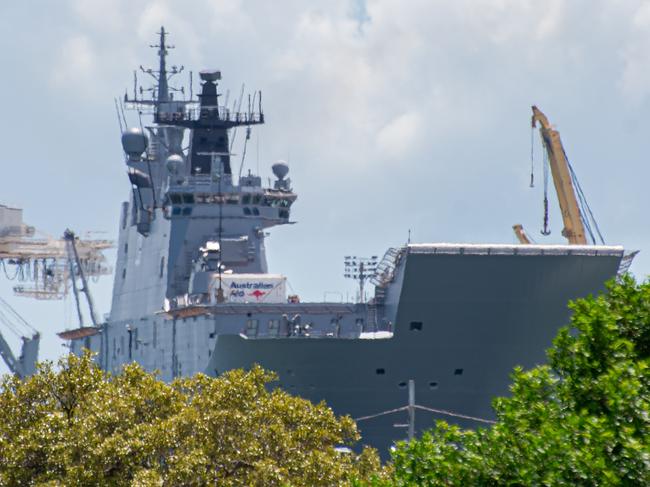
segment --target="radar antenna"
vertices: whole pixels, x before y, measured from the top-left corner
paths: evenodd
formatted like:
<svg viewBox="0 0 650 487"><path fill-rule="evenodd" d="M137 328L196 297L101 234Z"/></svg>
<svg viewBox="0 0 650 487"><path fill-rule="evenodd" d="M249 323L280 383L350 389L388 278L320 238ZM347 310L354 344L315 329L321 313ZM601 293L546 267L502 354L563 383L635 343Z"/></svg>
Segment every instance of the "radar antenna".
<svg viewBox="0 0 650 487"><path fill-rule="evenodd" d="M162 25L160 31L156 33L159 37L158 44L151 44L150 48L157 48L159 65L157 70L150 68L146 68L141 65L139 67L141 72L150 76L154 79L156 83L153 87L149 88L138 87L137 73L134 71L134 91L133 98L129 99L126 93L123 102L138 105L146 105L158 107L160 104L164 104L172 101L173 97L169 92L180 92L185 94L184 87L177 88L169 85L169 80L175 75L183 72L184 66L180 66L172 65L168 70L166 58L170 49L174 49L176 46L167 44L167 37L169 34ZM144 99L142 96L145 91L153 94L152 99ZM141 96L138 99L138 90Z"/></svg>

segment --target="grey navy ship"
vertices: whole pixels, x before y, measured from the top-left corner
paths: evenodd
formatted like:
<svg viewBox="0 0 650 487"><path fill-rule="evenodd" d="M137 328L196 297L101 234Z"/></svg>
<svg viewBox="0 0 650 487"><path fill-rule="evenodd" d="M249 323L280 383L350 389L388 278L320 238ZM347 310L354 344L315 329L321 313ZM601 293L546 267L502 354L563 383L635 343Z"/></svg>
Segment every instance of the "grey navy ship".
<svg viewBox="0 0 650 487"><path fill-rule="evenodd" d="M315 402L324 400L336 413L371 419L358 422L363 442L385 453L393 442L406 436L405 430L394 426L405 417L380 413L400 408L406 404L408 383L413 380L416 402L438 412L418 412L415 424L417 433L432 426L434 419L444 419L465 427L476 427L478 420L493 420L492 397L507 394L513 366L531 367L542 362L558 328L569 322L568 300L604 290L604 282L616 276L624 256L623 247L599 245L534 245L411 243L389 249L373 270L374 291L370 299L353 302L303 302L287 293L285 275L268 273L265 249L266 229L290 223L291 209L297 198L288 175L289 166L281 161L271 166L275 179L267 188L258 174L234 175L231 149L232 131L265 123L260 94L255 95L244 111L222 106L219 92L220 70L201 71L198 99L175 97L168 79L180 70L167 65L168 47L163 28L159 34L157 70L145 70L157 80L151 96L125 96L125 104L153 117L150 126L123 127L122 142L130 188L130 201L122 203L111 310L103 323L60 332L74 354L90 348L103 369L117 373L125 363L136 361L165 380L202 373L214 376L233 368L250 368L255 363L278 373L278 386Z"/></svg>

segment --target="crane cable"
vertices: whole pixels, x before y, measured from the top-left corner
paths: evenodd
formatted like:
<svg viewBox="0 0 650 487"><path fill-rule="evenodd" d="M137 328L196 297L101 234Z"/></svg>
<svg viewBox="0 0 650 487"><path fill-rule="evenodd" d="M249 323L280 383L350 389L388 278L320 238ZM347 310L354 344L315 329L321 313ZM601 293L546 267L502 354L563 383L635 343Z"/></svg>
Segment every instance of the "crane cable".
<svg viewBox="0 0 650 487"><path fill-rule="evenodd" d="M549 163L547 151L543 151L543 160L542 164L543 168L543 178L544 196L543 203L544 209L543 224L543 228L540 233L545 236L549 236L551 232L549 228L549 217L548 194L549 168Z"/></svg>
<svg viewBox="0 0 650 487"><path fill-rule="evenodd" d="M599 227L580 184L576 174L565 152L565 156L568 165L572 182L575 188L578 201L580 207L581 219L592 240L593 244L596 244L596 239L594 233L594 229L603 246L605 242Z"/></svg>
<svg viewBox="0 0 650 487"><path fill-rule="evenodd" d="M534 137L535 127L531 125L531 134L530 155L531 163L530 182L529 186L530 188L534 188Z"/></svg>
<svg viewBox="0 0 650 487"><path fill-rule="evenodd" d="M8 303L4 299L0 298L0 322L4 323L8 329L12 331L16 336L21 337L25 335L25 332L21 333L20 328L27 331L32 334L36 334L37 330L32 326Z"/></svg>

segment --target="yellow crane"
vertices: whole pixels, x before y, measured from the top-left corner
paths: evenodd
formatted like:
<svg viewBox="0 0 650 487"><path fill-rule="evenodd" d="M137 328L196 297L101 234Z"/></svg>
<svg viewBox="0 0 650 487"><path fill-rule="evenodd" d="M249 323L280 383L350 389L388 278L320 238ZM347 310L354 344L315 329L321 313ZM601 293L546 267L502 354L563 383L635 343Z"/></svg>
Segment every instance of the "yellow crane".
<svg viewBox="0 0 650 487"><path fill-rule="evenodd" d="M524 230L522 225L520 224L517 224L513 225L513 230L517 238L521 244L531 244L530 238L529 238L527 234Z"/></svg>
<svg viewBox="0 0 650 487"><path fill-rule="evenodd" d="M548 156L548 160L562 215L564 227L561 234L568 239L569 244L576 245L587 245L585 230L569 167L568 161L561 141L559 132L552 127L547 118L536 106L532 106L532 127L536 128L538 123L543 144ZM521 225L514 225L515 233L521 244L530 244Z"/></svg>

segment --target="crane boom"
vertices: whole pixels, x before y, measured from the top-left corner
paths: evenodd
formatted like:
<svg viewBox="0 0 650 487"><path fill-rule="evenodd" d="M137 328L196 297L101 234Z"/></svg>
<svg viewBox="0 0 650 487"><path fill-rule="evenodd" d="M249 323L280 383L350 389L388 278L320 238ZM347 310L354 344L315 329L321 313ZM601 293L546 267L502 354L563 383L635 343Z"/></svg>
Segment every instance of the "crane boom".
<svg viewBox="0 0 650 487"><path fill-rule="evenodd" d="M526 245L531 244L530 238L528 236L524 230L522 225L520 224L517 224L513 225L513 230L520 244L524 244Z"/></svg>
<svg viewBox="0 0 650 487"><path fill-rule="evenodd" d="M546 116L536 106L532 106L533 113L531 122L534 129L540 123L540 132L544 146L547 152L552 175L560 206L564 227L561 234L568 239L569 244L582 245L587 244L584 226L572 180L566 155L558 131L552 128Z"/></svg>
<svg viewBox="0 0 650 487"><path fill-rule="evenodd" d="M19 315L7 302L0 298L0 322L17 335L21 335L22 343L21 354L17 359L11 349L8 343L0 330L0 355L11 372L22 379L35 373L40 339L40 334ZM25 330L21 334L19 329Z"/></svg>

